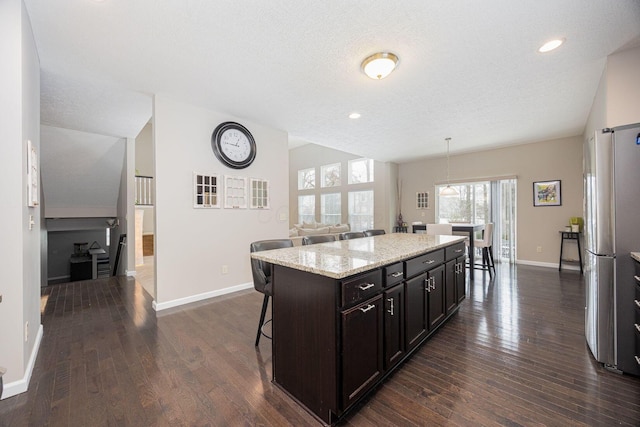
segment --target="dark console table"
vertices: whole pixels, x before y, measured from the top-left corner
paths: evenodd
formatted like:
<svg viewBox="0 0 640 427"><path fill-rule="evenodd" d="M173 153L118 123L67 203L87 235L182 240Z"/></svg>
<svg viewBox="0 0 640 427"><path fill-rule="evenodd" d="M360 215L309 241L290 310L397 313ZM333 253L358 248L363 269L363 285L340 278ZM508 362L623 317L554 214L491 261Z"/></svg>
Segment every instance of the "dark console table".
<svg viewBox="0 0 640 427"><path fill-rule="evenodd" d="M579 261L580 273L583 274L583 267L581 246L580 241L580 237L581 233L572 231L559 231L561 234L561 243L559 261L559 271L563 270L562 269L562 261L567 262L571 260L563 259L563 249L565 241L566 240L572 241L570 240L576 241L577 245Z"/></svg>

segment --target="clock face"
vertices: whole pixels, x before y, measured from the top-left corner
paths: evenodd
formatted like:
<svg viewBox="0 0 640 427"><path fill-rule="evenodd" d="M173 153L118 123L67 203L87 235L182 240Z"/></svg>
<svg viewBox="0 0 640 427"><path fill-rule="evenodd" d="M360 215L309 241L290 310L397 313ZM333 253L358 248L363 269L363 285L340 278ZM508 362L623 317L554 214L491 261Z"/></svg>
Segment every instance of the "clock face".
<svg viewBox="0 0 640 427"><path fill-rule="evenodd" d="M235 169L240 169L248 167L253 161L256 155L256 144L250 132L243 126L234 122L225 122L218 126L214 131L212 137L212 146L215 156L224 164Z"/></svg>

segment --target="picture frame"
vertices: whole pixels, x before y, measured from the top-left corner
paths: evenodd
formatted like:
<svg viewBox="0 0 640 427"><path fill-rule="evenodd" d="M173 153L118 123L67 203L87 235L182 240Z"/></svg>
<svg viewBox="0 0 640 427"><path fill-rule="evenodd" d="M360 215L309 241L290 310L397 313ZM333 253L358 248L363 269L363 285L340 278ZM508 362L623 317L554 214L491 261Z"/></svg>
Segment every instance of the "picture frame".
<svg viewBox="0 0 640 427"><path fill-rule="evenodd" d="M548 206L561 206L561 180L550 180L546 181L541 181L533 182L533 207Z"/></svg>

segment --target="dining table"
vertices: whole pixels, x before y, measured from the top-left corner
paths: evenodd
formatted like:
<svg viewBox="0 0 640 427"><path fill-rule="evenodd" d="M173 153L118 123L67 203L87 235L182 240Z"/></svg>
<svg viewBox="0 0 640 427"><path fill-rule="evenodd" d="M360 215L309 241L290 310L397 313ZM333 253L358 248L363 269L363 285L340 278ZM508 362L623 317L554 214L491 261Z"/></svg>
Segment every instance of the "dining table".
<svg viewBox="0 0 640 427"><path fill-rule="evenodd" d="M469 254L469 276L470 280L474 280L474 258L475 254L474 247L474 241L475 233L478 232L483 231L485 227L485 224L461 223L452 223L452 232L463 232L468 234ZM415 234L418 230L422 230L426 231L426 224L412 224L412 230Z"/></svg>

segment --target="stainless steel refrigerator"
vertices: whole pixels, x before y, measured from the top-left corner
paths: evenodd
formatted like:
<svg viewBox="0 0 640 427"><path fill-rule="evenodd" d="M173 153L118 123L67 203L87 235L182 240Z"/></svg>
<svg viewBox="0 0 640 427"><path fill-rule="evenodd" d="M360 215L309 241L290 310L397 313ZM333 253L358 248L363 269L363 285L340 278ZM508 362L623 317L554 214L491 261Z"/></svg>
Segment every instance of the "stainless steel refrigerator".
<svg viewBox="0 0 640 427"><path fill-rule="evenodd" d="M640 375L640 365L636 362L635 311L633 303L635 295L634 266L630 253L640 251L640 124L636 124L597 131L594 136L585 141L584 158L584 218L586 306L585 327L586 340L595 359L611 369Z"/></svg>

